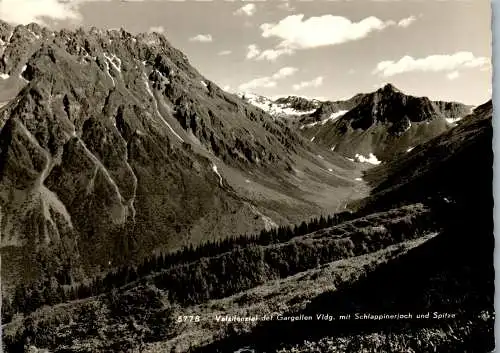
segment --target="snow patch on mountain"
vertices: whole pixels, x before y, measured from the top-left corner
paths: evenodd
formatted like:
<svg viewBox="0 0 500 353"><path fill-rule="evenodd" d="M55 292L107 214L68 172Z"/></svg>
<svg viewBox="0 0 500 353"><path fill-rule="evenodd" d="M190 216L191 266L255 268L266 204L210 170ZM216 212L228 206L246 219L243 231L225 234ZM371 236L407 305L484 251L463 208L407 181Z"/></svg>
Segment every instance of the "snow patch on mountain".
<svg viewBox="0 0 500 353"><path fill-rule="evenodd" d="M41 38L41 37L42 36L38 35L31 30L28 29L28 32L34 36L37 40Z"/></svg>
<svg viewBox="0 0 500 353"><path fill-rule="evenodd" d="M221 175L218 170L218 167L214 164L213 163L212 168L213 171L219 178L220 185L222 188L223 184L223 179Z"/></svg>
<svg viewBox="0 0 500 353"><path fill-rule="evenodd" d="M152 100L153 106L155 111L157 115L162 121L177 138L182 142L184 142L184 141L180 135L176 133L172 126L168 123L160 112L158 108L158 103L156 98L153 93L149 84L149 81L145 72L143 72L143 77L142 75L146 88L146 89Z"/></svg>
<svg viewBox="0 0 500 353"><path fill-rule="evenodd" d="M461 121L461 118L455 118L457 119L449 118L445 118L446 122L449 124L455 125L460 119Z"/></svg>
<svg viewBox="0 0 500 353"><path fill-rule="evenodd" d="M24 65L21 70L20 74L19 75L19 79L20 79L26 83L29 81L27 80L23 77L23 73L26 71L27 67L27 65Z"/></svg>
<svg viewBox="0 0 500 353"><path fill-rule="evenodd" d="M121 59L116 56L115 54L109 55L105 53L104 52L104 56L115 69L116 70L121 73L121 63L122 63Z"/></svg>
<svg viewBox="0 0 500 353"><path fill-rule="evenodd" d="M370 153L368 157L366 157L360 154L356 154L355 157L355 159L359 162L363 163L367 163L375 165L377 165L381 163L373 153Z"/></svg>
<svg viewBox="0 0 500 353"><path fill-rule="evenodd" d="M279 104L266 97L257 95L252 93L245 92L236 94L241 98L245 100L249 103L263 110L272 116L276 117L291 116L298 116L305 115L313 113L316 109L305 111L297 110L293 108L286 104Z"/></svg>
<svg viewBox="0 0 500 353"><path fill-rule="evenodd" d="M115 80L114 79L110 73L110 67L108 62L106 59L105 63L106 67L106 72L107 76L111 79L113 86L116 86Z"/></svg>
<svg viewBox="0 0 500 353"><path fill-rule="evenodd" d="M326 122L327 121L331 120L335 120L343 115L349 111L347 110L341 110L337 112L331 114L328 119L326 119L322 122L323 126Z"/></svg>
<svg viewBox="0 0 500 353"><path fill-rule="evenodd" d="M317 125L324 125L329 121L333 121L337 119L342 116L348 112L347 110L340 110L340 111L333 113L327 118L322 120L311 123L306 124L301 126L300 129L308 128L313 127Z"/></svg>

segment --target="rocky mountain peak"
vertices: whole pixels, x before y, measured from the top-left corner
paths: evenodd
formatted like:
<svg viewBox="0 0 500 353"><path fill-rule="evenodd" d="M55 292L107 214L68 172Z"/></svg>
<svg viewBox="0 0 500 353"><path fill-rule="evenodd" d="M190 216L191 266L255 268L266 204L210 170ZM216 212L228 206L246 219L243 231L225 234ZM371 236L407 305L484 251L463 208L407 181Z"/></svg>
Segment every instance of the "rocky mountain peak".
<svg viewBox="0 0 500 353"><path fill-rule="evenodd" d="M321 101L314 99L308 99L303 97L293 96L288 96L286 97L282 97L275 100L275 103L287 105L292 108L297 110L306 111L317 109L321 105Z"/></svg>
<svg viewBox="0 0 500 353"><path fill-rule="evenodd" d="M381 160L390 159L396 154L404 152L436 136L452 127L456 122L471 113L471 107L457 102L450 102L432 101L427 97L418 97L406 94L391 84L387 84L373 92L353 97L350 102L354 103L349 110L335 116L335 112L339 110L339 104L323 103L311 117L315 117L316 121L302 125L302 130L306 137L315 137L314 141L329 146L333 146L334 150L346 154L351 158L357 155L368 156L373 154ZM318 125L318 121L324 122Z"/></svg>
<svg viewBox="0 0 500 353"><path fill-rule="evenodd" d="M0 108L0 201L5 239L25 253L36 255L54 249L57 261L69 260L72 253L81 255L79 266L97 268L110 262L117 263L133 257L138 258L158 247L171 248L206 237L222 237L234 232L246 233L274 223L245 196L238 194L226 180L225 168L238 175L245 187L248 170L273 178L279 174L281 185L299 152L307 154L306 141L288 125L236 96L225 92L195 69L182 52L171 46L165 36L157 33L131 34L123 30L85 29L52 31L37 25L15 26L0 22L0 103L8 102ZM12 262L12 268L23 269L33 258ZM279 218L279 205L275 214Z"/></svg>
<svg viewBox="0 0 500 353"><path fill-rule="evenodd" d="M0 97L0 102L12 99L27 82L48 75L66 88L79 85L68 81L68 69L86 74L96 80L96 84L84 83L95 90L115 90L124 97L133 96L143 104L148 104L154 116L157 109L161 114L170 114L174 120L169 125L180 124L181 131L170 129L175 140L185 133L194 134L195 139L229 163L275 162L287 158L275 148L283 144L283 151L301 141L287 126L271 119L244 102L223 91L212 82L201 75L189 62L182 52L172 47L164 35L157 33L145 33L133 35L124 30L79 29L75 31L65 30L51 32L37 25L11 27L3 22L3 37L9 39L3 47L0 68L3 76L0 85L16 86L17 90L2 92L9 97ZM236 131L228 135L228 128L234 123L233 114L243 114L246 126L244 135L257 137L246 142ZM270 131L274 131L269 138L264 137Z"/></svg>
<svg viewBox="0 0 500 353"><path fill-rule="evenodd" d="M389 93L387 94L394 93L401 93L401 91L392 84L390 83L388 83L376 91L383 93Z"/></svg>

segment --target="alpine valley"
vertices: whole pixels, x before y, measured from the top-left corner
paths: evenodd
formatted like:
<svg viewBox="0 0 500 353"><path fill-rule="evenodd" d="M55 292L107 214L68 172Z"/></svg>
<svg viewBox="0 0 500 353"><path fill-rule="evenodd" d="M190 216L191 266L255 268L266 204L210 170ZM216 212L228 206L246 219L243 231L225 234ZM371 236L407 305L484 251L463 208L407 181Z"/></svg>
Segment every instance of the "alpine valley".
<svg viewBox="0 0 500 353"><path fill-rule="evenodd" d="M235 94L224 91L190 65L189 59L160 33L132 34L124 30L85 29L53 31L35 24L14 26L0 21L0 207L3 347L5 352L489 352L494 349L493 325L492 124L492 101L476 107L408 95L389 84L371 93L360 93L345 101L322 101L293 96L271 99L247 92ZM431 313L432 320L338 320L342 317L389 313Z"/></svg>

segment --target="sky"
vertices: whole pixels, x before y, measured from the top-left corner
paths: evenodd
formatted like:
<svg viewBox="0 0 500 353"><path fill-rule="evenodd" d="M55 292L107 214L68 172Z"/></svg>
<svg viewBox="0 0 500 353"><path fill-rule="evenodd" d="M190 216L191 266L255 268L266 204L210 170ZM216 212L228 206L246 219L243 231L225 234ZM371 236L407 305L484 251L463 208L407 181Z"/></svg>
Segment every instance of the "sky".
<svg viewBox="0 0 500 353"><path fill-rule="evenodd" d="M474 105L481 104L491 98L491 19L489 0L294 0L241 1L215 0L211 1L173 0L0 0L0 18L13 24L37 22L56 29L63 27L78 27L123 28L133 33L154 31L163 33L172 45L183 51L202 75L230 92L250 92L271 97L294 95L311 98L335 100L348 98L358 93L370 92L389 82L405 93L418 96L426 96L434 100L458 101Z"/></svg>

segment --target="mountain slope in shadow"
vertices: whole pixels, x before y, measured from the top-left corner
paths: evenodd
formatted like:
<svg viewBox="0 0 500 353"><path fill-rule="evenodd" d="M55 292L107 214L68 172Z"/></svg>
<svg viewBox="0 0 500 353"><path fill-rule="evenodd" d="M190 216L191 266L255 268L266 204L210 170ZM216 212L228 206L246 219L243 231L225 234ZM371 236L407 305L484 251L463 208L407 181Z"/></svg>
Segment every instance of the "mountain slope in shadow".
<svg viewBox="0 0 500 353"><path fill-rule="evenodd" d="M476 109L473 115L466 118L456 127L432 140L400 159L366 172L365 177L374 187L373 193L360 207L360 212L369 214L378 210L421 202L428 206L441 230L439 235L402 256L374 269L346 286L318 295L303 309L285 314L296 316L314 316L320 313L337 318L332 321L273 321L261 323L247 334L237 334L197 350L201 352L232 351L242 347L250 347L255 352L288 351L385 352L417 351L422 352L489 352L494 349L493 318L494 277L493 256L494 244L492 214L493 205L492 192L492 105L491 101ZM356 314L396 314L413 314L412 318L376 320L370 319L356 319ZM417 314L430 314L428 319L417 318Z"/></svg>

